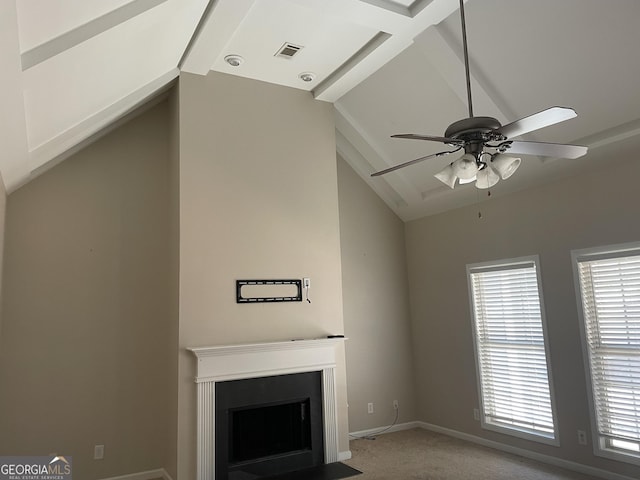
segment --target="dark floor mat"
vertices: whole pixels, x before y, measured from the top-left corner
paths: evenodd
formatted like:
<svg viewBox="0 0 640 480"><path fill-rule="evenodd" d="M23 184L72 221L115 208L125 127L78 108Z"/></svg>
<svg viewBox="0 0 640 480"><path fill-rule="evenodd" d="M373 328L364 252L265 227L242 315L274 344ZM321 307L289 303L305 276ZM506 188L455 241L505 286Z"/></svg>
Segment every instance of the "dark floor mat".
<svg viewBox="0 0 640 480"><path fill-rule="evenodd" d="M269 477L265 478L265 480L336 480L350 477L361 474L362 472L340 462L334 462L336 463L325 464L310 468Z"/></svg>

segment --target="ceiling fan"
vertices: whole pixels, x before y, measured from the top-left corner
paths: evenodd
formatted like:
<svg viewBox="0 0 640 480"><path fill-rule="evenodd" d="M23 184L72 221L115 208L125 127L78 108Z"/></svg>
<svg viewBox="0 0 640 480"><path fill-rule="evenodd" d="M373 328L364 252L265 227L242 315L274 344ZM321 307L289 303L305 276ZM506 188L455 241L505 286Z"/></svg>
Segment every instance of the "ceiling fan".
<svg viewBox="0 0 640 480"><path fill-rule="evenodd" d="M576 112L571 108L555 106L505 125L491 117L474 117L473 112L464 8L464 0L460 0L460 11L469 117L455 122L448 127L443 136L435 136L415 134L394 134L391 138L422 140L440 142L453 147L453 149L424 156L371 174L372 178L433 158L448 155L464 149L464 154L434 176L451 188L455 188L456 180L460 184L475 182L477 188L490 188L500 180L509 178L520 165L521 159L506 154L511 153L574 159L587 154L587 147L583 146L513 140L512 139L530 132L576 117Z"/></svg>

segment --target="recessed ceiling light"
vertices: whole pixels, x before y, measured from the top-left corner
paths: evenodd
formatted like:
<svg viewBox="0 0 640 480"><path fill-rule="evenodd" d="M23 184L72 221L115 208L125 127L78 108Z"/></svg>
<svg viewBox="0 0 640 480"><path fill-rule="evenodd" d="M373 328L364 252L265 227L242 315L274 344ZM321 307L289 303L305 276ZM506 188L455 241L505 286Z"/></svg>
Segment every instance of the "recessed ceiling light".
<svg viewBox="0 0 640 480"><path fill-rule="evenodd" d="M314 73L310 72L304 72L300 74L299 73L299 77L302 81L307 82L312 82L314 79L315 81L316 76Z"/></svg>
<svg viewBox="0 0 640 480"><path fill-rule="evenodd" d="M244 58L238 55L228 55L224 57L225 62L232 66L233 67L237 67L241 65L244 61Z"/></svg>

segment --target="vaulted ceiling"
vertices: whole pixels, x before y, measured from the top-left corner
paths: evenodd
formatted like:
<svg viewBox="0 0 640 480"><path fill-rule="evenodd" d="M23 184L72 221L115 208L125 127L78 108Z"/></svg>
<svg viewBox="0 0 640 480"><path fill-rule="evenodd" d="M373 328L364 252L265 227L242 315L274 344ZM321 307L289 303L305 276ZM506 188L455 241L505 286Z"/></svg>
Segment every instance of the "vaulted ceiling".
<svg viewBox="0 0 640 480"><path fill-rule="evenodd" d="M0 61L4 74L0 91L2 151L0 170L10 192L59 161L141 105L165 91L182 72L205 75L212 70L306 90L318 99L335 105L337 151L402 219L408 220L479 201L487 194L470 184L450 189L432 176L452 160L438 157L374 179L369 175L376 170L442 150L442 144L389 138L394 133L442 134L450 123L468 116L457 0L99 0L6 0L0 3ZM524 156L517 174L492 188L491 194L499 196L634 156L640 147L640 55L635 51L640 42L640 2L633 0L468 0L465 5L471 65L474 114L495 117L504 124L554 105L574 107L579 117L522 137L527 140L589 145L589 154L576 160ZM288 43L296 53L290 59L276 54ZM242 63L234 67L224 60L229 55L242 56ZM299 76L312 73L307 83Z"/></svg>

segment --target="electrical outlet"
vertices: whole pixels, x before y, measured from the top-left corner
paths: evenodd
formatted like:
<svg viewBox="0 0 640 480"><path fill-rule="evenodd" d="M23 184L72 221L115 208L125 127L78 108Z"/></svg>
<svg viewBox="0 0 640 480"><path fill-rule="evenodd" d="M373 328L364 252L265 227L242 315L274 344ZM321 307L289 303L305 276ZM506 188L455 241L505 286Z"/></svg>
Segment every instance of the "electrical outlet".
<svg viewBox="0 0 640 480"><path fill-rule="evenodd" d="M374 412L374 404L370 402L367 406L368 412L368 414L373 414Z"/></svg>
<svg viewBox="0 0 640 480"><path fill-rule="evenodd" d="M586 432L582 430L578 430L577 432L578 444L581 445L587 445L587 439Z"/></svg>
<svg viewBox="0 0 640 480"><path fill-rule="evenodd" d="M310 288L310 278L303 278L302 287L305 288Z"/></svg>
<svg viewBox="0 0 640 480"><path fill-rule="evenodd" d="M393 403L393 407L395 411L396 409L396 412L399 408L399 404L398 400L394 400Z"/></svg>
<svg viewBox="0 0 640 480"><path fill-rule="evenodd" d="M479 409L475 408L473 410L473 416L474 420L479 421L480 419Z"/></svg>
<svg viewBox="0 0 640 480"><path fill-rule="evenodd" d="M95 445L94 448L94 460L104 459L104 445Z"/></svg>

